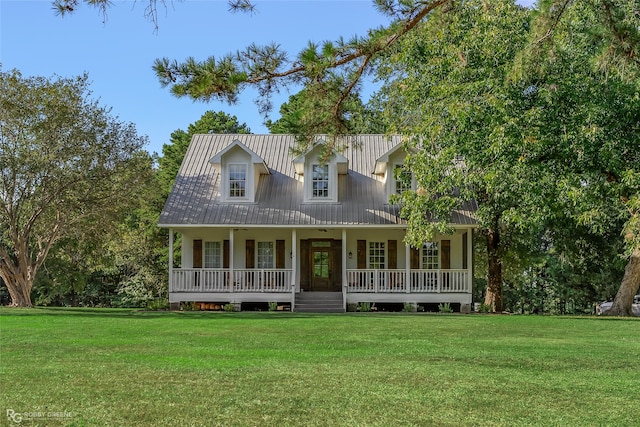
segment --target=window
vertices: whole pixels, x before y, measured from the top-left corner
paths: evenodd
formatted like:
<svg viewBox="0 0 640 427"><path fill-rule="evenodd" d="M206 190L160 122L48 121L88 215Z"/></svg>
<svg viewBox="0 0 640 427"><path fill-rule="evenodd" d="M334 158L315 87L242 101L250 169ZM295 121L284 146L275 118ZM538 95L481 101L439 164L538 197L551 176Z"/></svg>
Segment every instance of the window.
<svg viewBox="0 0 640 427"><path fill-rule="evenodd" d="M221 268L222 264L221 260L222 258L222 251L220 242L205 242L204 247L204 268Z"/></svg>
<svg viewBox="0 0 640 427"><path fill-rule="evenodd" d="M369 269L385 269L385 242L369 242Z"/></svg>
<svg viewBox="0 0 640 427"><path fill-rule="evenodd" d="M261 269L266 268L274 268L274 242L257 242L257 268Z"/></svg>
<svg viewBox="0 0 640 427"><path fill-rule="evenodd" d="M412 179L412 175L410 171L404 169L403 165L399 164L394 167L395 190L397 194L401 194L406 191L411 189Z"/></svg>
<svg viewBox="0 0 640 427"><path fill-rule="evenodd" d="M229 198L242 198L246 197L247 164L229 164Z"/></svg>
<svg viewBox="0 0 640 427"><path fill-rule="evenodd" d="M439 269L438 242L427 242L423 245L422 252L422 259L423 269Z"/></svg>
<svg viewBox="0 0 640 427"><path fill-rule="evenodd" d="M312 170L312 197L320 197L325 198L329 197L329 165L313 165Z"/></svg>

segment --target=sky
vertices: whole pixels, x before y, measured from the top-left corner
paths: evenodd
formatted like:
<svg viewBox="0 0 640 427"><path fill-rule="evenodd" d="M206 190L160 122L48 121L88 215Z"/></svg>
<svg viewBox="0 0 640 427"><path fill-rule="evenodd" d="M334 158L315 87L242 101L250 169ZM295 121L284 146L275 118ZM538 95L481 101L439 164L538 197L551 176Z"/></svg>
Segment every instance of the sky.
<svg viewBox="0 0 640 427"><path fill-rule="evenodd" d="M257 10L252 14L229 12L227 0L166 0L167 8L158 6L158 29L143 16L147 0L112 1L105 20L98 10L83 4L74 14L61 17L54 13L50 0L0 0L0 61L4 72L17 68L23 76L70 77L88 73L93 99L97 99L122 121L135 123L139 134L149 136L147 151L161 154L163 144L169 143L171 133L179 128L185 130L208 110L221 111L237 117L239 124L246 123L252 133L269 133L255 104L256 92L245 89L235 106L215 101L207 103L174 97L167 88L162 88L152 69L154 59L164 57L181 61L191 56L198 60L234 53L253 43L260 45L274 42L280 45L292 58L311 41L318 42L366 34L366 30L388 23L388 18L377 12L370 0L289 0L269 1L253 0ZM278 119L278 107L301 88L292 88L272 97L274 108L269 118ZM531 5L534 0L520 0L520 4Z"/></svg>

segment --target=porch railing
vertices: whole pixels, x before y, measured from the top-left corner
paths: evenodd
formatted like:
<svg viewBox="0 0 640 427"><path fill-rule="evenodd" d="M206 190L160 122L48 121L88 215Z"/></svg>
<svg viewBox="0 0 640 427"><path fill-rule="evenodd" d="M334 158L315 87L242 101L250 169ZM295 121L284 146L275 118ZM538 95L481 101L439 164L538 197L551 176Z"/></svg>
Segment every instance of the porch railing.
<svg viewBox="0 0 640 427"><path fill-rule="evenodd" d="M201 268L187 269L173 269L171 292L290 292L292 288L292 269L234 269L233 274L227 269L209 269Z"/></svg>
<svg viewBox="0 0 640 427"><path fill-rule="evenodd" d="M405 269L359 269L355 270L347 270L347 292L374 293L465 293L471 292L468 270L411 270L408 274Z"/></svg>

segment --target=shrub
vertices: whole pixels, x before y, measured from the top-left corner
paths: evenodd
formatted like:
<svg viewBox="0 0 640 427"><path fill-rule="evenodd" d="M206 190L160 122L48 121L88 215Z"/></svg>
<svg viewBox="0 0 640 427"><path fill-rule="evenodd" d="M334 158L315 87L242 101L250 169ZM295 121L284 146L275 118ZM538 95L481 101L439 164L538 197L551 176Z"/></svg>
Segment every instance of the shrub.
<svg viewBox="0 0 640 427"><path fill-rule="evenodd" d="M491 311L491 305L483 303L479 305L478 311L481 313L490 313Z"/></svg>
<svg viewBox="0 0 640 427"><path fill-rule="evenodd" d="M417 311L417 307L415 303L407 302L405 302L403 306L403 312L415 312Z"/></svg>
<svg viewBox="0 0 640 427"><path fill-rule="evenodd" d="M363 312L370 312L371 310L371 303L367 302L360 302L358 306L358 311Z"/></svg>
<svg viewBox="0 0 640 427"><path fill-rule="evenodd" d="M186 311L195 311L196 309L196 305L194 301L190 301L188 302L182 302L181 305L181 310Z"/></svg>
<svg viewBox="0 0 640 427"><path fill-rule="evenodd" d="M149 310L164 310L169 308L169 303L168 299L164 298L156 298L148 302L146 308Z"/></svg>
<svg viewBox="0 0 640 427"><path fill-rule="evenodd" d="M452 313L453 311L453 310L450 305L450 303L446 303L442 304L442 303L438 305L439 312L442 313Z"/></svg>

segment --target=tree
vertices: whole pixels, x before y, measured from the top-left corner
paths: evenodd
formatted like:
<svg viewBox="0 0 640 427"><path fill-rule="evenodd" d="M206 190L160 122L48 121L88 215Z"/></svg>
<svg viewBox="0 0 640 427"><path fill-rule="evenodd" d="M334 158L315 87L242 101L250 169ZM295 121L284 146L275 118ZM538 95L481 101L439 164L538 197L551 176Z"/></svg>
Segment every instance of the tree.
<svg viewBox="0 0 640 427"><path fill-rule="evenodd" d="M528 113L528 120L539 124L533 137L535 142L528 147L531 161L544 164L553 170L557 178L558 196L555 202L564 210L570 209L577 223L600 235L613 232L623 237L626 250L621 256L627 260L624 276L609 314L630 315L633 298L640 288L640 137L640 79L640 65L637 52L640 47L640 19L637 2L614 2L607 1L575 2L562 3L562 14L558 15L559 9L548 9L538 19L533 43L523 56L522 66L532 79L531 93L534 106Z"/></svg>
<svg viewBox="0 0 640 427"><path fill-rule="evenodd" d="M102 235L114 224L113 220L128 210L131 202L139 191L144 191L144 182L151 170L151 157L142 149L147 138L138 136L133 125L121 122L111 116L108 110L89 98L88 77L46 79L42 77L24 78L18 71L4 72L0 71L0 275L7 287L14 306L31 306L31 290L38 271L45 261L52 247L62 238L77 239L87 234Z"/></svg>
<svg viewBox="0 0 640 427"><path fill-rule="evenodd" d="M317 114L318 109L313 107L305 106L304 103L311 101L303 92L290 96L288 102L283 103L279 110L280 118L275 121L267 120L266 125L271 133L292 134L302 139L309 138L308 134L331 134L332 125L324 122L322 115ZM363 104L358 96L351 94L345 109L345 123L349 134L378 133L385 133L385 127L382 121L381 112L369 106ZM316 114L309 114L315 110Z"/></svg>
<svg viewBox="0 0 640 427"><path fill-rule="evenodd" d="M507 79L515 58L527 41L529 26L529 12L510 1L483 2L479 0L460 2L446 10L438 10L403 40L381 65L381 76L387 80L382 94L393 132L406 135L410 154L404 166L414 174L419 189L401 194L402 214L409 219L407 239L415 247L420 247L436 232L448 232L450 212L474 201L478 203L477 216L481 232L486 242L488 280L485 303L497 311L502 311L503 261L513 244L528 235L539 236L542 226L541 215L524 217L522 211L538 200L525 192L528 182L535 179L538 168L526 168L518 161L522 146L519 116L526 107L526 94L520 82L509 83Z"/></svg>

